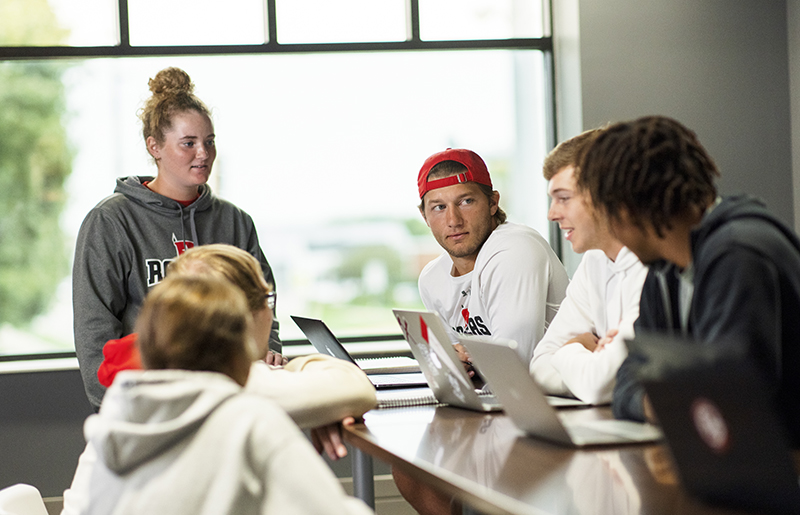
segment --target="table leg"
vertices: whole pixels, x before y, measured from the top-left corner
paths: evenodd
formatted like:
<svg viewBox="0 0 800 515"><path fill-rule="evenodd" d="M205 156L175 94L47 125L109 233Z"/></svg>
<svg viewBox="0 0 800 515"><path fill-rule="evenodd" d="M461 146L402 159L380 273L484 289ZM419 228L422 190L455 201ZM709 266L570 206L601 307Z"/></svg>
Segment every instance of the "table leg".
<svg viewBox="0 0 800 515"><path fill-rule="evenodd" d="M364 501L373 511L375 508L374 477L372 456L354 447L352 457L352 467L354 491L354 496Z"/></svg>

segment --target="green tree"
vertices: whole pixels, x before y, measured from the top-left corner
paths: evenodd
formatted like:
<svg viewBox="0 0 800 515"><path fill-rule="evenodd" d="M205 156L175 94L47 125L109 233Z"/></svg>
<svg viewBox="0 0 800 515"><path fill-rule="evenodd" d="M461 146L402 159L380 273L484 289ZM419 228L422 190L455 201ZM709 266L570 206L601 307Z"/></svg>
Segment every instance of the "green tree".
<svg viewBox="0 0 800 515"><path fill-rule="evenodd" d="M393 295L394 286L402 279L402 262L395 249L382 245L374 245L351 248L343 254L343 262L333 272L334 278L338 280L355 280L359 285L359 296L353 301L358 304L373 305L390 305L394 302ZM364 282L364 271L369 265L379 263L385 272L385 283L379 291L371 291Z"/></svg>
<svg viewBox="0 0 800 515"><path fill-rule="evenodd" d="M42 61L0 62L0 321L22 326L47 308L58 284L68 272L68 256L64 237L59 225L59 219L65 198L64 183L71 171L72 158L63 124L65 113L65 94L61 76L66 67L62 64ZM0 4L0 45L9 46L58 44L67 32L58 27L56 18L45 0L3 0Z"/></svg>

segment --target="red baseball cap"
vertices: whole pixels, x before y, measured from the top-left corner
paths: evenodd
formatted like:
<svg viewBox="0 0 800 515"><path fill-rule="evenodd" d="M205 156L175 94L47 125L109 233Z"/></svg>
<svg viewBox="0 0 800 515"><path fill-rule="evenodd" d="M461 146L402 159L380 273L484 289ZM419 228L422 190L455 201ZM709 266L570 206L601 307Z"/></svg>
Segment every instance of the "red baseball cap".
<svg viewBox="0 0 800 515"><path fill-rule="evenodd" d="M450 148L432 155L425 160L418 176L418 186L421 199L428 191L456 184L470 181L492 187L491 179L485 163L480 156L470 150ZM440 179L427 181L428 174L433 167L439 163L447 160L459 162L467 168L467 172Z"/></svg>

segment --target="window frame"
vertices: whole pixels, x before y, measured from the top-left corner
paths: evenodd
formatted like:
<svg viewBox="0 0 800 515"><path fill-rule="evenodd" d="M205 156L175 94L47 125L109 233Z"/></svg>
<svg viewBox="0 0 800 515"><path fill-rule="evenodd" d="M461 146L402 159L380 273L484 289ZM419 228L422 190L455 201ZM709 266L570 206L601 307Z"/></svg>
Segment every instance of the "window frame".
<svg viewBox="0 0 800 515"><path fill-rule="evenodd" d="M50 58L139 57L245 54L357 52L374 51L409 51L432 50L501 49L540 50L551 60L553 49L552 30L552 18L550 14L550 0L544 0L546 35L540 38L482 39L476 40L439 40L423 41L420 36L419 0L407 0L407 36L406 41L382 42L326 43L300 43L280 44L277 37L276 0L264 0L266 17L265 22L265 31L268 41L262 44L238 45L160 46L131 46L128 19L128 0L117 0L118 45L81 47L73 46L0 46L0 60L16 60Z"/></svg>
<svg viewBox="0 0 800 515"><path fill-rule="evenodd" d="M545 80L545 102L547 106L545 117L545 145L548 150L554 147L557 135L554 61L552 30L552 0L543 0L544 18L544 36L539 38L480 39L474 40L422 40L420 36L419 0L406 0L406 27L407 37L405 41L336 43L301 43L279 44L276 11L276 0L264 0L266 43L246 45L131 46L128 19L128 0L117 0L118 45L81 47L75 46L0 46L0 61L51 59L79 59L104 58L235 55L371 52L466 50L534 50L543 52ZM61 358L75 356L75 352L52 352L48 353L0 356L0 362ZM372 342L403 339L401 334L393 335L368 335L340 338L345 343ZM558 257L562 256L562 244L557 228L550 224L550 243ZM308 344L307 340L285 340L284 345Z"/></svg>

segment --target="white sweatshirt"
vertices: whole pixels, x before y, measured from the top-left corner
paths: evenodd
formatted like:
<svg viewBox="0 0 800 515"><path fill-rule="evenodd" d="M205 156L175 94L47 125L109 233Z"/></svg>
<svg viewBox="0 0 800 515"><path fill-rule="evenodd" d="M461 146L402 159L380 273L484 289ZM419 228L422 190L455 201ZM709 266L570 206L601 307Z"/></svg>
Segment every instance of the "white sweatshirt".
<svg viewBox="0 0 800 515"><path fill-rule="evenodd" d="M348 416L357 417L376 406L377 401L374 387L364 373L351 363L321 354L313 354L308 356L295 358L283 369L273 368L260 361L252 365L245 391L270 400L286 411L300 428L313 428L339 421ZM61 515L85 513L94 471L97 466L98 455L95 446L88 444L80 458L72 484L64 493L64 507ZM84 432L89 441L89 421Z"/></svg>
<svg viewBox="0 0 800 515"><path fill-rule="evenodd" d="M437 312L452 331L478 335L487 335L514 340L519 344L518 353L527 364L533 355L533 347L543 336L548 325L555 315L564 296L569 280L565 269L547 242L536 230L523 225L503 223L494 230L479 251L473 271L458 277L452 277L452 260L446 252L429 263L420 274L419 283L420 296L427 310ZM458 342L453 334L453 343Z"/></svg>
<svg viewBox="0 0 800 515"><path fill-rule="evenodd" d="M298 428L274 402L246 391L224 374L178 370L121 371L106 394L99 414L90 416L85 425L87 448L82 457L71 489L65 492L64 513L109 514L254 514L366 514L371 512L358 500L347 497L331 471Z"/></svg>
<svg viewBox="0 0 800 515"><path fill-rule="evenodd" d="M305 429L318 427L340 421L349 416L358 417L378 404L374 387L364 372L352 363L326 355L316 353L306 356L294 358L283 368L271 367L262 361L255 362L252 366L245 390L270 399L284 409L299 427Z"/></svg>
<svg viewBox="0 0 800 515"><path fill-rule="evenodd" d="M639 315L639 305L642 287L648 270L629 249L623 247L618 254L616 260L612 262L601 250L590 250L585 253L567 290L567 296L543 338L536 347L530 366L530 373L548 393L560 395L571 395L590 404L603 404L611 400L617 370L627 355L627 350L623 340L633 336L633 325ZM564 344L581 333L591 332L602 338L612 329L619 329L619 334L599 352L591 352L579 343Z"/></svg>

